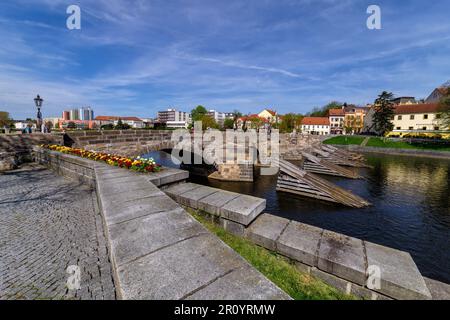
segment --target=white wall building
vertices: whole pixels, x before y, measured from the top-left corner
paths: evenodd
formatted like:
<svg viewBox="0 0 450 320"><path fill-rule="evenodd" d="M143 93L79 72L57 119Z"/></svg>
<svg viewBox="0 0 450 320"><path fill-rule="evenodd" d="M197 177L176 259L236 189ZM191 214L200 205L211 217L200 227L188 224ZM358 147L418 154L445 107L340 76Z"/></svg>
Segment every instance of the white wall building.
<svg viewBox="0 0 450 320"><path fill-rule="evenodd" d="M301 128L303 133L311 134L316 135L329 135L330 133L330 125L329 118L327 117L306 117L302 119Z"/></svg>

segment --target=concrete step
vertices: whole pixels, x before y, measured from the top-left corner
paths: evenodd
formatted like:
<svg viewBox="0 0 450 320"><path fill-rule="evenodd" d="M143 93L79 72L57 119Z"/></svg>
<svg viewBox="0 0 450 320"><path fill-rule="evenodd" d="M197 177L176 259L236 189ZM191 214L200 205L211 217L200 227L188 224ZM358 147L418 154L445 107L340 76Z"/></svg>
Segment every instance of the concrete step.
<svg viewBox="0 0 450 320"><path fill-rule="evenodd" d="M246 226L252 222L265 208L266 200L259 198L221 190L219 189L200 185L192 183L186 183L169 187L163 191L177 202L183 205L196 209L200 209L210 214L215 215L227 220Z"/></svg>

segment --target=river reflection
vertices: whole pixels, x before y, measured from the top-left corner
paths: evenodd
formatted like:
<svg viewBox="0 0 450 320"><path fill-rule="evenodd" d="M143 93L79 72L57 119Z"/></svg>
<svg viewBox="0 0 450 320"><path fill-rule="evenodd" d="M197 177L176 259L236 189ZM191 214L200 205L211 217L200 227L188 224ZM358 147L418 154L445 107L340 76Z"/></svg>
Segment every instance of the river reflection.
<svg viewBox="0 0 450 320"><path fill-rule="evenodd" d="M373 168L360 170L360 174L366 179L358 180L321 176L342 187L350 190L371 202L373 206L363 209L353 209L337 205L325 203L275 191L277 176L261 176L253 183L235 183L212 180L202 177L189 178L194 182L236 192L253 195L267 200L266 212L338 232L390 247L409 252L423 274L431 278L450 283L450 161L446 160L400 156L366 154L366 158ZM151 153L162 165L178 167L170 162L170 156L164 153Z"/></svg>

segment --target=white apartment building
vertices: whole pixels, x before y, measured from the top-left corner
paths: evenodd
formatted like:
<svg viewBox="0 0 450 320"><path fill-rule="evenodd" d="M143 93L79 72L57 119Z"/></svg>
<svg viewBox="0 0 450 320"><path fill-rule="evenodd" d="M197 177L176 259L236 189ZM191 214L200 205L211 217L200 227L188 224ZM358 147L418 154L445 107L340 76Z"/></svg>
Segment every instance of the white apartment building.
<svg viewBox="0 0 450 320"><path fill-rule="evenodd" d="M209 116L215 120L219 125L223 125L224 122L227 117L227 114L223 112L221 112L214 110L209 110L208 115Z"/></svg>

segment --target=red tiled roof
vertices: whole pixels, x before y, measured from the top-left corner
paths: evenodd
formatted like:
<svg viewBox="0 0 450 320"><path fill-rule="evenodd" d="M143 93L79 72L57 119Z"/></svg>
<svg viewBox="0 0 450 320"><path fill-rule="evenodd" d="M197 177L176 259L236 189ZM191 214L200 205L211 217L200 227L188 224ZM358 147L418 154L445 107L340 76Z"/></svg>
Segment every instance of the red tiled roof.
<svg viewBox="0 0 450 320"><path fill-rule="evenodd" d="M125 121L142 121L142 120L136 117L127 117L109 116L98 116L94 119L100 121L116 121L120 119L120 120Z"/></svg>
<svg viewBox="0 0 450 320"><path fill-rule="evenodd" d="M267 122L268 120L266 118L260 117L256 114L252 114L250 115L241 117L237 120L244 121L249 121L253 119L257 118L264 122Z"/></svg>
<svg viewBox="0 0 450 320"><path fill-rule="evenodd" d="M405 105L401 105L395 106L395 114L405 114L424 113L432 113L437 112L439 108L439 104L435 103L430 103L428 104L419 104Z"/></svg>
<svg viewBox="0 0 450 320"><path fill-rule="evenodd" d="M268 109L264 109L267 111L273 116L277 115L276 114L276 112L272 110Z"/></svg>
<svg viewBox="0 0 450 320"><path fill-rule="evenodd" d="M345 114L344 110L342 109L329 109L329 116L344 116Z"/></svg>
<svg viewBox="0 0 450 320"><path fill-rule="evenodd" d="M329 118L327 117L304 117L302 120L302 125L330 125Z"/></svg>

